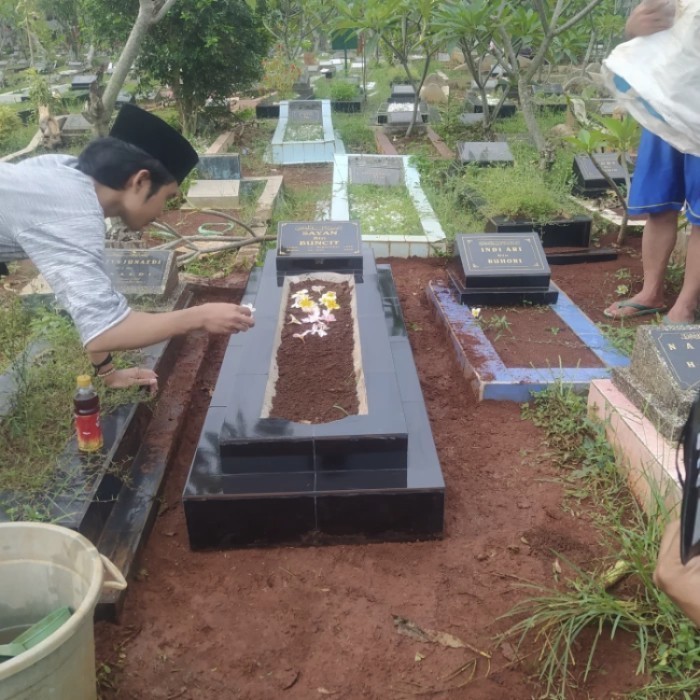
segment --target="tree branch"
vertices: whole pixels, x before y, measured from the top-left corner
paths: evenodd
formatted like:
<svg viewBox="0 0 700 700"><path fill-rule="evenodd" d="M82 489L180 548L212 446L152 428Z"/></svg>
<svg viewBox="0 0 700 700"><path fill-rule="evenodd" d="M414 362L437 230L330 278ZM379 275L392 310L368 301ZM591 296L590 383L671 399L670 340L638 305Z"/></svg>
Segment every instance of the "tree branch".
<svg viewBox="0 0 700 700"><path fill-rule="evenodd" d="M590 0L587 6L559 27L555 28L551 38L559 36L562 33L566 31L594 9L598 5L603 1L601 0Z"/></svg>
<svg viewBox="0 0 700 700"><path fill-rule="evenodd" d="M152 17L151 23L154 24L160 21L165 16L176 0L165 0L164 4L157 11L154 6L153 19Z"/></svg>

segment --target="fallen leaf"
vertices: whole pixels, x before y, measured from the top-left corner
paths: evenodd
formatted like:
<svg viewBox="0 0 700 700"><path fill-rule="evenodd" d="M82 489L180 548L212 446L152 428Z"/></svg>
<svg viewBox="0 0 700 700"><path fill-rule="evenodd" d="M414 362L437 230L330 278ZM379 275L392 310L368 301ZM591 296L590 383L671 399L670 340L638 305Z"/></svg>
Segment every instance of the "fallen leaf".
<svg viewBox="0 0 700 700"><path fill-rule="evenodd" d="M422 661L425 657L424 655L419 652L416 652L414 659L417 663L418 662Z"/></svg>
<svg viewBox="0 0 700 700"><path fill-rule="evenodd" d="M396 615L392 615L393 622L398 633L404 635L422 642L433 643L450 648L467 648L477 653L486 658L491 658L489 654L478 649L455 636L444 632L420 627L412 621L401 616Z"/></svg>
<svg viewBox="0 0 700 700"><path fill-rule="evenodd" d="M331 695L335 694L335 691L330 691L324 687L317 687L317 692L324 695Z"/></svg>
<svg viewBox="0 0 700 700"><path fill-rule="evenodd" d="M556 557L552 565L553 574L556 581L558 581L560 576L562 572L561 566L558 559Z"/></svg>

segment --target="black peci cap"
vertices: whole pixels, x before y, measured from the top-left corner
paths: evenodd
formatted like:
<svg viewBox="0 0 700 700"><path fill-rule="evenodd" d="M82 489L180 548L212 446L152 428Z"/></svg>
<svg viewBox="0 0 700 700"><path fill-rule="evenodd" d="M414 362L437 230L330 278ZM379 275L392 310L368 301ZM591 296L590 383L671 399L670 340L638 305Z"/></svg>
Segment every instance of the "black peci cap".
<svg viewBox="0 0 700 700"><path fill-rule="evenodd" d="M121 108L110 132L110 136L131 144L141 149L161 162L164 167L170 172L180 185L198 161L199 157L192 145L179 133L162 119L132 104L125 104Z"/></svg>

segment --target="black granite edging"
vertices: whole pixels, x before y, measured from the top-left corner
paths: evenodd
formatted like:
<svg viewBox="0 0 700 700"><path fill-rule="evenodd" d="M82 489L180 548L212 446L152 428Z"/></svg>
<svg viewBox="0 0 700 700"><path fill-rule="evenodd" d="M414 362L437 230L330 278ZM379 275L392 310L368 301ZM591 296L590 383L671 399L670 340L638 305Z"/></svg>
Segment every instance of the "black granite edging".
<svg viewBox="0 0 700 700"><path fill-rule="evenodd" d="M258 399L231 382L234 363L245 364L257 387L249 387L254 394L265 387L271 357L269 352L258 352L264 337L273 333L279 310L279 293L268 298L269 304L278 299L274 315L263 301L277 284L273 253L269 254L264 269L252 273L244 300L256 305L256 328L244 335L232 337L222 368L183 493L183 500L191 548L271 546L283 543L314 544L349 540L405 540L441 537L444 518L444 483L413 359L389 266L378 266L375 271L372 252L367 247L361 284L370 284L365 293L376 300L376 313L360 321L363 363L372 364L371 352L363 346L383 337L388 342L391 358L377 359L387 366L376 367L371 379L365 366L368 388L382 377L388 381L396 372L401 411L408 430L408 469L344 469L328 472L289 469L275 472L262 471L234 474L223 472L219 444L223 424L230 412L229 399L234 394L245 397L239 412L231 416L242 428L259 422ZM248 351L252 342L260 358ZM349 432L346 439L353 440L353 433Z"/></svg>

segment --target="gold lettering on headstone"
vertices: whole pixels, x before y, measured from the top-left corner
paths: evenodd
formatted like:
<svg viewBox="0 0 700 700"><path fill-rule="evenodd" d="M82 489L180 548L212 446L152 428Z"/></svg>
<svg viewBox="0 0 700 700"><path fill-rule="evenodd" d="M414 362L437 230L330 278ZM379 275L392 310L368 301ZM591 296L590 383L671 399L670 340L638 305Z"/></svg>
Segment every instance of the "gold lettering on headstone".
<svg viewBox="0 0 700 700"><path fill-rule="evenodd" d="M689 361L688 360L687 365L690 368L694 368L696 367L696 363L693 361Z"/></svg>
<svg viewBox="0 0 700 700"><path fill-rule="evenodd" d="M668 349L671 350L676 350L677 348L675 344L673 343L669 343L668 345Z"/></svg>
<svg viewBox="0 0 700 700"><path fill-rule="evenodd" d="M686 349L694 350L695 349L693 345L691 343L687 342L686 345Z"/></svg>

